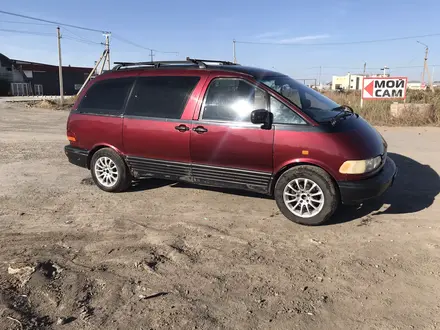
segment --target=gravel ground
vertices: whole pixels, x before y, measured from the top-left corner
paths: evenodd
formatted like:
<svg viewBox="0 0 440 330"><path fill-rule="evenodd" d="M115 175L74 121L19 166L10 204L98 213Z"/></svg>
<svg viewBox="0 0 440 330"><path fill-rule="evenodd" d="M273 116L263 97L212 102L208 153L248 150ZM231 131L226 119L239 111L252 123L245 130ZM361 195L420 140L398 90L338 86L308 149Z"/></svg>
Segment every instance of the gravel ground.
<svg viewBox="0 0 440 330"><path fill-rule="evenodd" d="M67 112L24 108L0 102L0 329L440 329L440 203L437 197L440 190L440 128L379 128L389 143L390 155L400 168L396 184L383 197L360 208L344 208L336 214L331 224L318 227L306 227L290 222L280 214L273 200L262 196L161 181L144 181L126 193L114 194L105 193L93 185L88 171L69 164L63 152Z"/></svg>

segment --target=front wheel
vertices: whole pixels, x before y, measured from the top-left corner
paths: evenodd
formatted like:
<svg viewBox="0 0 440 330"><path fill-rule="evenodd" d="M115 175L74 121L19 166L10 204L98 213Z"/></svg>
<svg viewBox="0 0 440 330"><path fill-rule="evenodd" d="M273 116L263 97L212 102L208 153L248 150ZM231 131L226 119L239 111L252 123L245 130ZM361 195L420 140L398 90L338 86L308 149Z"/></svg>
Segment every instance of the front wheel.
<svg viewBox="0 0 440 330"><path fill-rule="evenodd" d="M330 176L323 170L317 167L300 165L292 168L283 173L279 178L276 184L274 193L276 202L280 210L289 220L305 225L319 225L325 222L333 215L339 204L339 194Z"/></svg>

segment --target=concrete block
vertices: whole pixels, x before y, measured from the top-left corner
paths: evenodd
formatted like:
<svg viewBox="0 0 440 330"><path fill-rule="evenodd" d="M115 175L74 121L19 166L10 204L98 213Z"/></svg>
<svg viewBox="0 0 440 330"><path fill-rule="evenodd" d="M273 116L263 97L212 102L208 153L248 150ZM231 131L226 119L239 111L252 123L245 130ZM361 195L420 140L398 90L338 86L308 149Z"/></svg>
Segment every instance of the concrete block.
<svg viewBox="0 0 440 330"><path fill-rule="evenodd" d="M404 103L392 103L390 107L390 113L392 117L398 118L410 115L415 115L427 119L432 119L435 114L435 110L433 104L426 104Z"/></svg>

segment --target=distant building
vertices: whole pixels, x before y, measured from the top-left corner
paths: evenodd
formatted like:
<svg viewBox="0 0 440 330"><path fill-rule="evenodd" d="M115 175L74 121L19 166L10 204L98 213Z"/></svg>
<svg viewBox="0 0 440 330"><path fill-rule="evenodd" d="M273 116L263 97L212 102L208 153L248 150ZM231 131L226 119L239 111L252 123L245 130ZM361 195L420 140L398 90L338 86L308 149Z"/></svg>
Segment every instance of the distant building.
<svg viewBox="0 0 440 330"><path fill-rule="evenodd" d="M0 53L0 95L59 95L59 79L58 66L20 60L11 59ZM65 95L75 95L82 85L93 68L79 67L63 66L63 87Z"/></svg>
<svg viewBox="0 0 440 330"><path fill-rule="evenodd" d="M347 75L341 76L333 76L332 79L331 90L344 90L346 91L351 90L361 90L363 85L363 81L364 77L387 77L391 75L387 74L355 74L347 73Z"/></svg>
<svg viewBox="0 0 440 330"><path fill-rule="evenodd" d="M421 89L426 89L426 87L429 87L429 83L425 81L424 88L422 88L422 85L420 81L416 81L412 80L413 81L408 81L407 86L408 89L412 89L416 90ZM433 88L436 88L440 86L440 81L434 81L433 84Z"/></svg>
<svg viewBox="0 0 440 330"><path fill-rule="evenodd" d="M362 85L364 76L363 74L354 74L348 73L347 75L343 76L333 76L332 79L332 90L358 90L362 89Z"/></svg>
<svg viewBox="0 0 440 330"><path fill-rule="evenodd" d="M407 86L408 89L421 89L421 82L419 81L408 81Z"/></svg>

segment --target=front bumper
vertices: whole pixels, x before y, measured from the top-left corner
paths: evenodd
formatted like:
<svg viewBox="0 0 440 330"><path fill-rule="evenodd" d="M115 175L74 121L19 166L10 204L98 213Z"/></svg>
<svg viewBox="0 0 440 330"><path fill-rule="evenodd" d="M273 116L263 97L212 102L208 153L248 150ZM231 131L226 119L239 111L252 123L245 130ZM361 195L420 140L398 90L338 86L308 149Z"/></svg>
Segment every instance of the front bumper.
<svg viewBox="0 0 440 330"><path fill-rule="evenodd" d="M387 157L386 161L381 171L371 178L355 181L340 181L338 184L341 196L341 200L343 204L358 204L381 195L393 184L398 171L394 161L389 157Z"/></svg>
<svg viewBox="0 0 440 330"><path fill-rule="evenodd" d="M88 168L88 154L89 154L88 150L81 149L79 148L73 147L70 145L68 145L64 147L65 153L68 158L69 162L73 164L81 167Z"/></svg>

